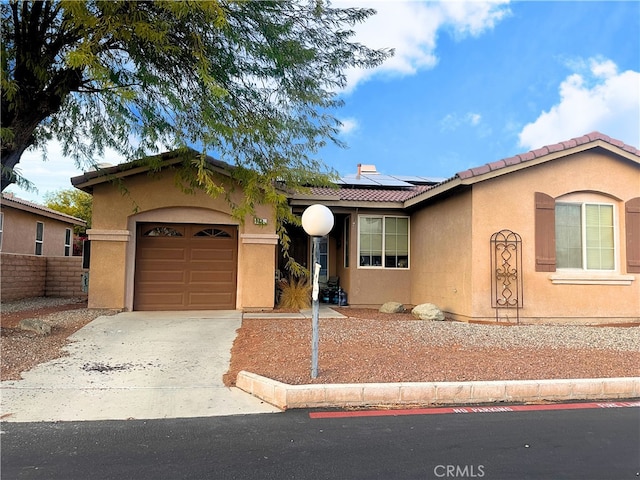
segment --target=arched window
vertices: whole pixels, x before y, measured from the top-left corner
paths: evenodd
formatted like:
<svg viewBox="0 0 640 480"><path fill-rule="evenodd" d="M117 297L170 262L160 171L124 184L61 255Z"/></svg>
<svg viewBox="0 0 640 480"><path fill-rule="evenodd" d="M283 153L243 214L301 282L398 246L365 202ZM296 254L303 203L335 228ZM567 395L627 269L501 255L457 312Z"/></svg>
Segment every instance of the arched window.
<svg viewBox="0 0 640 480"><path fill-rule="evenodd" d="M227 232L223 230L215 228L207 228L202 230L201 230L194 234L195 237L208 237L227 238L231 238L231 235Z"/></svg>
<svg viewBox="0 0 640 480"><path fill-rule="evenodd" d="M171 227L162 226L158 226L146 231L142 236L149 237L182 237L183 235L181 232Z"/></svg>

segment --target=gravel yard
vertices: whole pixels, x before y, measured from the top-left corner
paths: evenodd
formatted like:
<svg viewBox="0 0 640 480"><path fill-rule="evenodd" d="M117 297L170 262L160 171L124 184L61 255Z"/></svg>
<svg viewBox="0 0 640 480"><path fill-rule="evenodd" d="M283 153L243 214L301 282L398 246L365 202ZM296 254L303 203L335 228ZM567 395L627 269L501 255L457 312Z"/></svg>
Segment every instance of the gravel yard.
<svg viewBox="0 0 640 480"><path fill-rule="evenodd" d="M32 298L23 300L3 303L0 305L1 317L1 334L0 338L1 356L1 363L0 376L1 380L17 380L21 378L21 373L28 370L41 363L67 355L63 348L68 342L67 338L88 323L99 316L113 314L112 310L86 309L86 300L79 298ZM23 331L18 326L19 322L26 318L36 318L52 326L51 334L47 336L42 336L30 331Z"/></svg>
<svg viewBox="0 0 640 480"><path fill-rule="evenodd" d="M312 381L310 374L311 321L286 319L244 319L233 347L231 366L225 378L226 385L233 385L238 371L246 370L292 384L371 382L494 380L503 379L588 378L636 376L640 375L640 327L548 326L518 326L470 324L454 322L426 322L413 319L410 314L382 314L372 309L337 308L347 319L321 319L320 324L319 377ZM1 380L19 379L21 373L40 363L66 355L63 349L69 335L99 316L115 312L108 310L87 309L85 300L40 298L2 304L2 363ZM52 325L52 334L46 337L18 329L17 325L22 318L37 318Z"/></svg>
<svg viewBox="0 0 640 480"><path fill-rule="evenodd" d="M310 379L311 320L277 320L245 319L233 347L231 367L225 381L232 386L238 371L246 370L291 384L321 383L407 382L619 377L640 375L640 327L548 326L514 326L449 322L427 322L416 320L409 314L383 314L371 309L337 308L347 319L320 319L319 374L316 380Z"/></svg>

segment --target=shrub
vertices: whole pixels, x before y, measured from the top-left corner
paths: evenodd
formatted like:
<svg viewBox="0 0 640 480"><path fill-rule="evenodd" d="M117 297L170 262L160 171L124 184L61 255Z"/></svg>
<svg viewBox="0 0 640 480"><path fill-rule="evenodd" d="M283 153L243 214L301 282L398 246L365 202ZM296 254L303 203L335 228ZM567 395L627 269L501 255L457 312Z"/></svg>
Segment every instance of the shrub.
<svg viewBox="0 0 640 480"><path fill-rule="evenodd" d="M285 309L300 309L309 308L311 304L311 294L312 286L306 277L300 277L296 278L293 277L281 280L278 284L280 292L278 307Z"/></svg>

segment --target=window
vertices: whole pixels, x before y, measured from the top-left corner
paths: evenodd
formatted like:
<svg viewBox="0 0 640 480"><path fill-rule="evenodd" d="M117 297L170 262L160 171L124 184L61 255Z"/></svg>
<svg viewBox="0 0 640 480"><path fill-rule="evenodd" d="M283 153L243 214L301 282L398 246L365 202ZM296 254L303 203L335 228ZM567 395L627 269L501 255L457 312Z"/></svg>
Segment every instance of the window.
<svg viewBox="0 0 640 480"><path fill-rule="evenodd" d="M535 192L535 264L537 272L556 272L558 268L564 270L563 275L583 274L595 273L599 279L605 278L598 274L610 275L624 268L628 274L640 273L640 197L631 198L624 202L624 216L617 211L618 206L610 200L610 196L596 192L573 192L556 199L542 192ZM623 241L627 248L618 247ZM630 278L624 277L625 282Z"/></svg>
<svg viewBox="0 0 640 480"><path fill-rule="evenodd" d="M360 216L359 221L359 267L397 268L409 268L409 217L383 216Z"/></svg>
<svg viewBox="0 0 640 480"><path fill-rule="evenodd" d="M71 249L72 247L71 242L72 240L71 229L66 229L65 232L64 254L64 256L71 256Z"/></svg>
<svg viewBox="0 0 640 480"><path fill-rule="evenodd" d="M320 239L318 247L318 260L321 266L319 274L320 282L326 282L328 278L328 237L326 236Z"/></svg>
<svg viewBox="0 0 640 480"><path fill-rule="evenodd" d="M613 205L601 204L591 204L557 203L555 209L556 249L556 268L595 270L615 270L615 250Z"/></svg>
<svg viewBox="0 0 640 480"><path fill-rule="evenodd" d="M181 237L184 235L175 228L162 226L158 226L150 229L143 233L144 237Z"/></svg>
<svg viewBox="0 0 640 480"><path fill-rule="evenodd" d="M194 236L199 237L208 237L227 238L231 238L230 234L223 230L218 229L214 228L209 228L198 231Z"/></svg>
<svg viewBox="0 0 640 480"><path fill-rule="evenodd" d="M44 223L42 222L36 222L36 230L35 251L35 255L42 255L43 253L43 243L44 227Z"/></svg>

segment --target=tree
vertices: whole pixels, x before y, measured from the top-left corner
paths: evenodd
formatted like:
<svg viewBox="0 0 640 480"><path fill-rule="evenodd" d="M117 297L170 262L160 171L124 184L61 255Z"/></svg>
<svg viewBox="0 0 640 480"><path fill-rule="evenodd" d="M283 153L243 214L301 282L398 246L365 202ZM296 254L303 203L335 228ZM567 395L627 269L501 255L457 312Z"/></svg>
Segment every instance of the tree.
<svg viewBox="0 0 640 480"><path fill-rule="evenodd" d="M346 84L346 69L375 67L393 53L389 50L374 50L352 41L352 27L375 13L372 9L334 8L326 0L301 0L111 1L10 1L1 2L2 30L1 122L2 190L12 183L28 184L15 170L25 149L42 147L53 137L61 142L65 155L71 155L79 166L95 166L95 158L108 147L129 158L140 158L163 149L195 146L203 155L184 164L188 188L202 188L211 195L226 193L204 160L205 151L235 166L232 174L246 193L242 205L232 205L235 216L242 219L258 201L274 204L280 231L285 222L294 220L286 207L286 199L276 185L294 188L300 185L327 183L332 172L315 154L328 142L341 143L336 137L340 123L332 114L342 103L336 93ZM148 156L151 167L157 157Z"/></svg>
<svg viewBox="0 0 640 480"><path fill-rule="evenodd" d="M92 208L92 196L85 192L75 189L65 189L56 192L45 194L45 206L56 211L82 219L86 221L86 227L75 227L75 231L76 235L84 234L87 228L91 228Z"/></svg>

